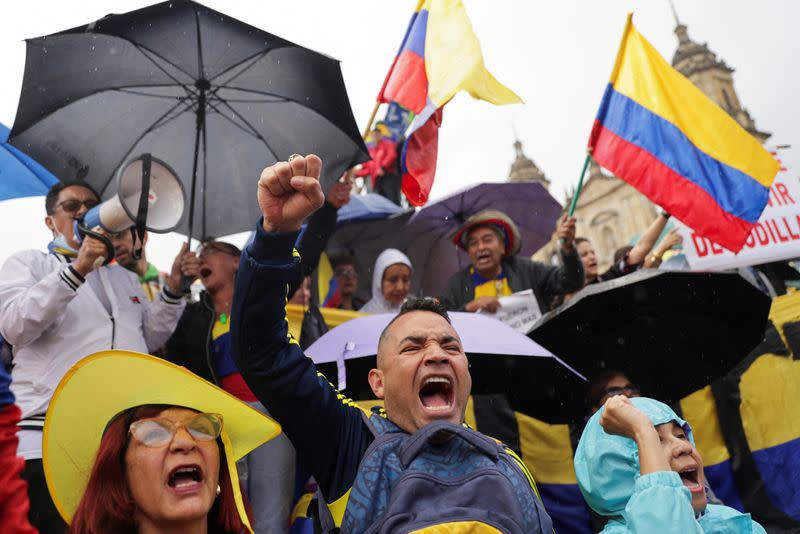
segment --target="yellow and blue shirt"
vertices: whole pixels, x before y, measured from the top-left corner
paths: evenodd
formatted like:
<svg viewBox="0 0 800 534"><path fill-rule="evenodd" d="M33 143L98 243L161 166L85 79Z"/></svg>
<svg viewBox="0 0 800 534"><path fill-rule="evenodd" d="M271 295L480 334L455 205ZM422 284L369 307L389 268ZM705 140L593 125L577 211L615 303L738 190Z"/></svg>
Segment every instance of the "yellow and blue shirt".
<svg viewBox="0 0 800 534"><path fill-rule="evenodd" d="M474 288L474 295L476 299L482 297L498 297L511 295L513 292L510 287L505 269L501 269L501 273L493 279L486 278L479 274L474 268L470 267L470 274Z"/></svg>

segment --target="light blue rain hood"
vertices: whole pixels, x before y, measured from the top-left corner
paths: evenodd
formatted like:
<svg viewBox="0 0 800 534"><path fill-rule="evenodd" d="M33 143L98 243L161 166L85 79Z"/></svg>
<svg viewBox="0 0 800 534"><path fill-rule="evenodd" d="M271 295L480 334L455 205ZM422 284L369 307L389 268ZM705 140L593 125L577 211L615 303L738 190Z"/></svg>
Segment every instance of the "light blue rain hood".
<svg viewBox="0 0 800 534"><path fill-rule="evenodd" d="M619 516L633 493L635 481L640 477L640 469L637 446L633 440L625 437L607 434L601 426L599 421L604 408L600 408L589 420L584 430L575 454L574 465L579 486L586 501L593 510L602 516ZM691 428L687 422L678 417L670 407L656 400L641 397L631 399L634 405L648 416L655 426L673 421L683 428L693 445L694 443Z"/></svg>
<svg viewBox="0 0 800 534"><path fill-rule="evenodd" d="M633 531L626 526L627 518L660 525L659 532L721 534L766 534L763 528L748 515L729 507L709 504L700 518L689 508L683 511L674 508L682 499L674 499L676 491L685 493L685 505L691 505L690 495L674 472L657 472L641 477L637 446L632 439L608 434L602 428L599 422L602 412L601 408L588 422L576 450L574 465L580 490L590 507L600 515L613 517L602 532L610 534ZM694 444L691 428L687 422L678 417L670 407L660 402L646 398L633 398L632 403L647 415L654 425L674 422L683 428L690 441ZM637 510L625 509L633 494L638 479L651 488L647 498L639 496ZM653 491L654 486L660 487L657 491Z"/></svg>

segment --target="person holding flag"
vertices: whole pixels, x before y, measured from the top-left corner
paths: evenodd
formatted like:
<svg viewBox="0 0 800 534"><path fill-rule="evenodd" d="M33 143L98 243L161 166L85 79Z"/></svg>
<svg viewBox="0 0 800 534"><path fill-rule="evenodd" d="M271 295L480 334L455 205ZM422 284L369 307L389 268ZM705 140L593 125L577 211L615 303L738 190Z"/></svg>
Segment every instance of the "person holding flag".
<svg viewBox="0 0 800 534"><path fill-rule="evenodd" d="M386 77L377 99L376 107L367 129L369 131L380 103L396 104L409 111L407 127L405 132L406 142L400 155L402 175L402 190L411 205L420 206L426 203L434 181L438 144L438 129L441 124L443 107L460 91L466 91L476 98L500 105L523 102L519 96L496 80L485 67L479 43L461 0L420 0L412 17L398 53Z"/></svg>

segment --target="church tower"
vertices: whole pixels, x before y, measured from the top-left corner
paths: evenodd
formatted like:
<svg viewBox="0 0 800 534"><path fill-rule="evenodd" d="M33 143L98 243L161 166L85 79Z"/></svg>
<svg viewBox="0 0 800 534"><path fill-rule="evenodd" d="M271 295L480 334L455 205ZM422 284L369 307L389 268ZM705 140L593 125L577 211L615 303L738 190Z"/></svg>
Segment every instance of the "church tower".
<svg viewBox="0 0 800 534"><path fill-rule="evenodd" d="M549 190L550 181L545 176L543 172L536 166L532 160L525 155L522 148L522 144L519 139L515 139L514 148L516 155L515 159L511 166L508 177L510 182L536 182L541 183L544 188Z"/></svg>
<svg viewBox="0 0 800 534"><path fill-rule="evenodd" d="M674 31L678 39L679 43L672 60L673 67L687 77L701 90L724 110L744 128L763 143L772 135L757 129L754 121L747 110L742 107L734 87L732 74L734 70L709 49L707 43L701 44L692 41L688 34L687 26L681 23L678 18L672 5L676 26Z"/></svg>

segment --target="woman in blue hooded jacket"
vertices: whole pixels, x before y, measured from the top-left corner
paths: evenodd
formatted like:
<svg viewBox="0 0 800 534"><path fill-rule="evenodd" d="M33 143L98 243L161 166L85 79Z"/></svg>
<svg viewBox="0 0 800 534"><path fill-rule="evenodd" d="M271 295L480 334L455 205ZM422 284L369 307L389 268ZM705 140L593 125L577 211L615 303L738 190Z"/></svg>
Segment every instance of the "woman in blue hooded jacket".
<svg viewBox="0 0 800 534"><path fill-rule="evenodd" d="M690 426L663 403L644 397L630 399L618 394L609 399L602 408L589 419L577 448L574 463L579 487L586 501L595 512L610 519L601 533L610 534L657 532L681 534L694 533L735 534L745 533L766 534L765 530L749 516L729 507L707 503L702 458L695 447Z"/></svg>

